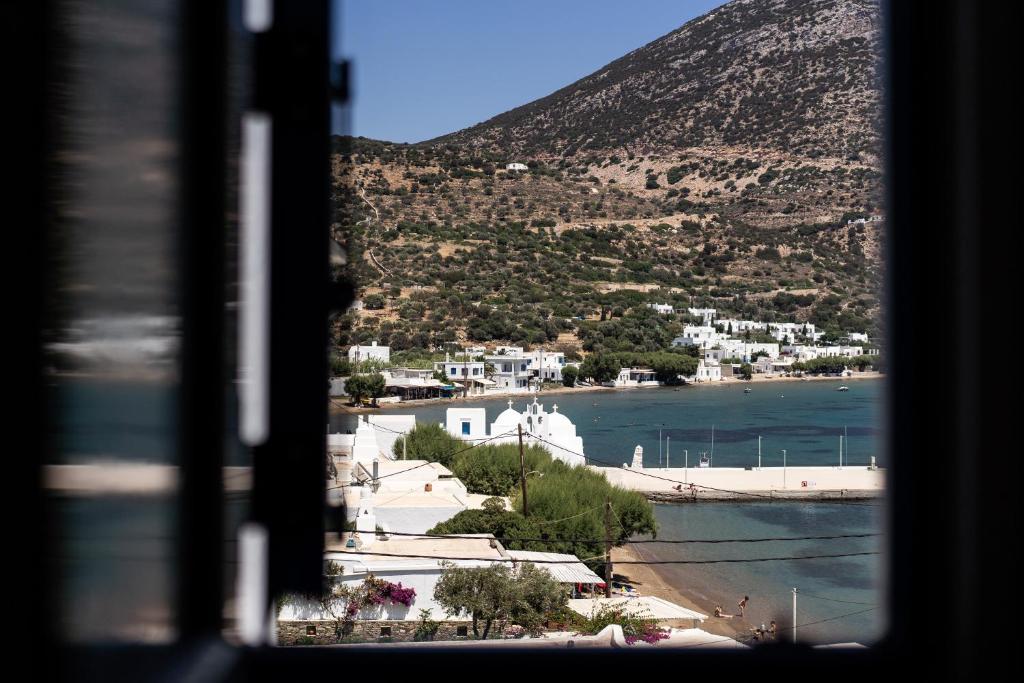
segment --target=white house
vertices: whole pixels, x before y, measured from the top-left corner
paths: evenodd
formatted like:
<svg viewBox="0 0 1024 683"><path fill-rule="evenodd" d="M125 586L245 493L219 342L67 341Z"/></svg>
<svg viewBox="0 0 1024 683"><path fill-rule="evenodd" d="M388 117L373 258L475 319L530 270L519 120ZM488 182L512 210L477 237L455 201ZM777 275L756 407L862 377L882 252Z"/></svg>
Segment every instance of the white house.
<svg viewBox="0 0 1024 683"><path fill-rule="evenodd" d="M353 436L352 451L352 464L361 463L369 465L373 460L381 458L393 459L393 445L398 438L412 430L417 422L414 415L369 415L360 417L357 428Z"/></svg>
<svg viewBox="0 0 1024 683"><path fill-rule="evenodd" d="M528 171L529 167L525 164L518 162L512 162L506 164L506 170L511 171Z"/></svg>
<svg viewBox="0 0 1024 683"><path fill-rule="evenodd" d="M682 335L676 338L672 342L673 346L695 346L699 348L706 349L711 348L717 343L729 337L724 333L720 333L713 327L709 325L695 326L684 326Z"/></svg>
<svg viewBox="0 0 1024 683"><path fill-rule="evenodd" d="M721 326L726 334L736 335L748 331L763 331L767 330L767 323L745 320L722 318L717 320L716 324Z"/></svg>
<svg viewBox="0 0 1024 683"><path fill-rule="evenodd" d="M504 444L518 443L518 433L521 426L524 443L537 445L549 451L553 457L570 465L585 464L582 438L577 435L575 425L554 406L549 414L535 397L522 413L513 409L513 401L508 400L508 407L491 423L489 433L486 429L486 408L449 408L446 412L446 421L443 426L450 434L465 441Z"/></svg>
<svg viewBox="0 0 1024 683"><path fill-rule="evenodd" d="M774 359L767 357L760 357L753 366L754 371L759 373L770 374L789 372L795 359L791 357L782 357Z"/></svg>
<svg viewBox="0 0 1024 683"><path fill-rule="evenodd" d="M469 378L484 378L485 374L485 363L481 361L455 361L447 360L442 362L440 361L434 363L435 371L442 373L450 381L457 381Z"/></svg>
<svg viewBox="0 0 1024 683"><path fill-rule="evenodd" d="M562 380L562 370L566 364L564 352L549 351L542 349L537 349L528 353L527 356L529 358L528 369L533 375L541 380L559 382Z"/></svg>
<svg viewBox="0 0 1024 683"><path fill-rule="evenodd" d="M325 564L341 571L329 578L331 582L349 587L358 587L370 576L413 589L415 594L410 605L386 603L361 610L356 616L359 620L385 621L417 621L422 609L430 609L435 617L451 621L471 621L470 615L446 616L445 610L434 599L434 589L444 570L443 561L461 568L485 567L497 564L514 567L522 563L533 563L546 570L569 591L577 583L594 585L602 582L601 578L588 568L574 555L526 551L509 551L491 534L466 534L457 538L428 536L392 537L379 541L373 533L345 534L340 541L332 535L327 537L324 556ZM278 622L333 621L344 612L344 602L329 603L326 610L318 599L290 595L284 602L277 617Z"/></svg>
<svg viewBox="0 0 1024 683"><path fill-rule="evenodd" d="M415 596L410 606L385 604L361 610L356 617L363 620L416 621L421 609L431 609L436 618L446 612L433 598L434 588L444 569L441 558L456 558L449 561L458 567L486 567L498 562L511 562L507 552L491 534L465 535L459 538L442 538L427 536L402 537L394 536L386 540L377 540L375 531L361 531L356 534L346 533L340 541L332 534L326 538L324 561L341 567L341 573L330 578L334 583L354 588L360 586L370 576L414 589ZM344 604L331 605L326 611L317 599L292 596L285 601L277 617L279 622L300 621L334 621L336 615L343 615ZM470 620L469 616L446 618L453 621Z"/></svg>
<svg viewBox="0 0 1024 683"><path fill-rule="evenodd" d="M503 355L499 354L485 356L486 360L495 368L492 378L495 384L492 388L495 392L508 393L524 393L531 390L530 378L533 374L530 369L531 358L520 353Z"/></svg>
<svg viewBox="0 0 1024 683"><path fill-rule="evenodd" d="M720 364L716 362L712 363L707 363L703 360L699 360L695 374L690 379L690 381L703 382L720 381L722 378L722 369Z"/></svg>
<svg viewBox="0 0 1024 683"><path fill-rule="evenodd" d="M348 358L351 364L368 360L378 360L385 363L390 362L390 346L379 346L377 341L373 341L370 346L356 345L351 346L348 351Z"/></svg>
<svg viewBox="0 0 1024 683"><path fill-rule="evenodd" d="M629 387L652 386L659 386L661 383L657 378L655 371L649 368L621 368L617 377L613 380L608 382L604 382L602 386L615 387Z"/></svg>
<svg viewBox="0 0 1024 683"><path fill-rule="evenodd" d="M689 308L688 311L690 315L701 317L704 325L711 325L712 321L715 317L717 312L716 309L710 308Z"/></svg>
<svg viewBox="0 0 1024 683"><path fill-rule="evenodd" d="M524 347L520 346L498 345L495 351L496 355L522 356L524 353Z"/></svg>
<svg viewBox="0 0 1024 683"><path fill-rule="evenodd" d="M861 342L865 343L869 342L868 335L865 333L850 332L847 337L850 342Z"/></svg>
<svg viewBox="0 0 1024 683"><path fill-rule="evenodd" d="M647 307L652 309L661 314L669 314L674 313L674 307L669 304L658 304L647 304Z"/></svg>
<svg viewBox="0 0 1024 683"><path fill-rule="evenodd" d="M814 338L817 333L815 326L811 323L799 323L787 322L785 323L768 323L768 329L770 334L775 338L781 342L794 343L798 335Z"/></svg>

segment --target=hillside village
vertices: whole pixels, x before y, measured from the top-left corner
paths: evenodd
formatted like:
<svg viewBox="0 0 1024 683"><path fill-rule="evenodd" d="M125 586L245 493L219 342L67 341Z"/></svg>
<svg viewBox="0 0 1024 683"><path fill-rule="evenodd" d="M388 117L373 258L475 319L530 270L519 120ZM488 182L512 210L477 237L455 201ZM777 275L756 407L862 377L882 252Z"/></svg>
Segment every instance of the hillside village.
<svg viewBox="0 0 1024 683"><path fill-rule="evenodd" d="M403 354L398 354L393 362L391 348L374 342L369 345L352 345L347 351L347 362L337 363L335 369L349 376L380 376L369 390L354 389L342 375L332 380L331 395L352 397L355 402L390 403L413 400L477 397L538 392L546 386L623 388L723 381L732 378L751 379L755 373L766 378L824 374L848 375L858 371L882 369L882 354L864 332L851 332L843 336L840 343L824 343L825 334L811 323L763 322L716 317L716 309L692 308L680 312L702 322L682 327L682 333L671 341L671 351L682 365L675 371L627 364L621 355L596 353L584 361L568 359L565 352L539 346L528 351L522 346L500 345L490 348L483 345L467 346L436 354L416 357L414 366L399 361ZM678 312L668 304L649 304L649 308L659 315L672 316Z"/></svg>

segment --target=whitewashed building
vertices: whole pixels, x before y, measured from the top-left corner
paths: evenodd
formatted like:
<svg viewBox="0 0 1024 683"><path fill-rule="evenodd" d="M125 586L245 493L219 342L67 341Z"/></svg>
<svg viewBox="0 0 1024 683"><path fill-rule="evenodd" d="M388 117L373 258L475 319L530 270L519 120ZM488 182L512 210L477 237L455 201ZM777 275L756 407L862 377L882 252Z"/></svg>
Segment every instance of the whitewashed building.
<svg viewBox="0 0 1024 683"><path fill-rule="evenodd" d="M517 162L506 163L506 170L511 171L528 171L529 169L528 165L523 163Z"/></svg>
<svg viewBox="0 0 1024 683"><path fill-rule="evenodd" d="M704 325L700 326L685 326L682 335L676 338L672 341L673 346L695 346L702 349L707 349L712 347L721 341L727 339L728 335L719 332L713 327L709 325Z"/></svg>
<svg viewBox="0 0 1024 683"><path fill-rule="evenodd" d="M530 369L531 357L519 353L505 355L499 354L486 356L486 361L493 366L494 370L492 377L494 384L490 389L497 393L525 393L530 391L532 387L530 380L533 374Z"/></svg>
<svg viewBox="0 0 1024 683"><path fill-rule="evenodd" d="M661 314L672 314L675 310L673 306L669 304L647 304L647 307L652 309Z"/></svg>
<svg viewBox="0 0 1024 683"><path fill-rule="evenodd" d="M704 325L711 325L716 315L717 310L713 308L689 308L688 311L690 315L701 317Z"/></svg>
<svg viewBox="0 0 1024 683"><path fill-rule="evenodd" d="M362 362L368 360L377 360L386 363L390 362L390 346L380 346L377 341L373 341L371 345L367 346L361 345L353 345L348 350L348 358L350 363Z"/></svg>
<svg viewBox="0 0 1024 683"><path fill-rule="evenodd" d="M700 360L695 373L688 381L702 382L722 381L722 369L720 364L716 362L710 363Z"/></svg>
<svg viewBox="0 0 1024 683"><path fill-rule="evenodd" d="M522 356L524 353L524 347L520 346L500 345L495 348L495 355L510 356Z"/></svg>
<svg viewBox="0 0 1024 683"><path fill-rule="evenodd" d="M653 386L660 386L661 382L657 378L655 371L649 368L621 368L617 377L613 380L603 383L603 386L614 387L630 387Z"/></svg>
<svg viewBox="0 0 1024 683"><path fill-rule="evenodd" d="M747 320L742 320L727 318L717 319L716 324L720 326L726 334L735 335L743 333L747 331L766 331L768 324L763 322L759 322Z"/></svg>
<svg viewBox="0 0 1024 683"><path fill-rule="evenodd" d="M487 567L496 564L513 567L523 563L533 563L549 572L556 581L566 586L566 590L578 583L594 585L602 582L601 578L588 568L574 555L527 551L509 551L491 534L465 534L457 538L429 536L391 537L386 540L375 538L376 534L360 532L356 535L347 532L340 541L331 534L325 541L324 565L340 568L340 573L329 577L330 582L353 588L360 586L370 576L414 589L415 595L410 606L386 603L364 609L355 616L358 620L381 621L417 621L422 609L431 610L435 618L442 618L448 621L472 621L469 614L447 616L444 608L434 600L434 590L445 569L441 562L448 562L459 568ZM325 607L318 598L287 596L277 617L277 622L329 622L324 626L331 628L337 617L343 614L345 604L341 601L330 603Z"/></svg>
<svg viewBox="0 0 1024 683"><path fill-rule="evenodd" d="M549 351L542 349L537 349L528 353L527 356L529 358L528 369L533 375L543 381L549 381L560 382L562 379L562 370L566 364L564 352Z"/></svg>
<svg viewBox="0 0 1024 683"><path fill-rule="evenodd" d="M393 459L393 445L399 437L409 432L415 427L416 419L414 415L377 415L359 416L358 425L352 439L352 464L362 463L368 465L378 458Z"/></svg>
<svg viewBox="0 0 1024 683"><path fill-rule="evenodd" d="M522 413L513 409L513 401L508 400L508 407L491 423L489 433L486 428L486 408L449 408L446 412L446 421L443 427L455 437L469 442L501 444L518 443L518 429L522 428L524 443L537 445L549 451L553 457L570 465L585 464L582 438L577 435L575 425L564 415L558 412L558 408L555 404L549 414L535 397Z"/></svg>
<svg viewBox="0 0 1024 683"><path fill-rule="evenodd" d="M767 357L761 357L753 365L754 372L766 374L775 374L789 372L795 359L791 357L781 357L774 359Z"/></svg>

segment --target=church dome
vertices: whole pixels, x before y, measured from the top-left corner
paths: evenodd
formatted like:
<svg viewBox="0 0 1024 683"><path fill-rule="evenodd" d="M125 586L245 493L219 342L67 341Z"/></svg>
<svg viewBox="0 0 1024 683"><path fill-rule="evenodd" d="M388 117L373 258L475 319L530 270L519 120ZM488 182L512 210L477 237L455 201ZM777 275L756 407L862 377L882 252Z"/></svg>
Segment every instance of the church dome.
<svg viewBox="0 0 1024 683"><path fill-rule="evenodd" d="M522 414L512 409L512 403L511 399L508 403L509 407L500 414L492 424L495 426L510 427L517 425L521 420Z"/></svg>
<svg viewBox="0 0 1024 683"><path fill-rule="evenodd" d="M575 436L575 427L571 420L559 412L556 404L551 412L547 417L549 433L553 436Z"/></svg>

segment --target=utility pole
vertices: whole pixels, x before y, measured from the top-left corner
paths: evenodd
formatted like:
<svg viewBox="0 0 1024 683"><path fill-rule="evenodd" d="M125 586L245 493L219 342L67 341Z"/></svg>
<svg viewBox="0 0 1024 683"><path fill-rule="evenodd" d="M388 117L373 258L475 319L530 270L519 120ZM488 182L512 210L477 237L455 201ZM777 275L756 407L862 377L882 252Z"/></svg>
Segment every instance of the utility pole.
<svg viewBox="0 0 1024 683"><path fill-rule="evenodd" d="M402 459L405 460L407 459L407 446L408 434L406 434L403 438L403 454Z"/></svg>
<svg viewBox="0 0 1024 683"><path fill-rule="evenodd" d="M792 642L795 644L797 640L796 630L797 624L797 588L793 586L792 591L793 600L792 605Z"/></svg>
<svg viewBox="0 0 1024 683"><path fill-rule="evenodd" d="M662 465L662 433L663 429L659 428L659 467L663 466Z"/></svg>
<svg viewBox="0 0 1024 683"><path fill-rule="evenodd" d="M786 450L782 449L783 458L784 464L784 470L783 475L784 473L783 484L783 489L787 488L786 487Z"/></svg>
<svg viewBox="0 0 1024 683"><path fill-rule="evenodd" d="M605 506L605 595L606 599L611 597L612 570L611 553L612 542L611 539L611 513L612 511L610 499L606 499Z"/></svg>
<svg viewBox="0 0 1024 683"><path fill-rule="evenodd" d="M670 444L670 435L666 439L665 467L669 468Z"/></svg>
<svg viewBox="0 0 1024 683"><path fill-rule="evenodd" d="M842 462L843 442L843 438L841 434L839 437L839 468L842 469Z"/></svg>
<svg viewBox="0 0 1024 683"><path fill-rule="evenodd" d="M758 470L761 471L762 461L762 451L761 446L762 442L762 438L759 434L758 439Z"/></svg>
<svg viewBox="0 0 1024 683"><path fill-rule="evenodd" d="M519 451L521 470L521 483L523 503L523 514L525 518L528 514L527 497L527 488L525 464L525 459L523 447L522 428L521 423L517 425L519 446Z"/></svg>
<svg viewBox="0 0 1024 683"><path fill-rule="evenodd" d="M684 482L688 484L688 449L684 449Z"/></svg>

